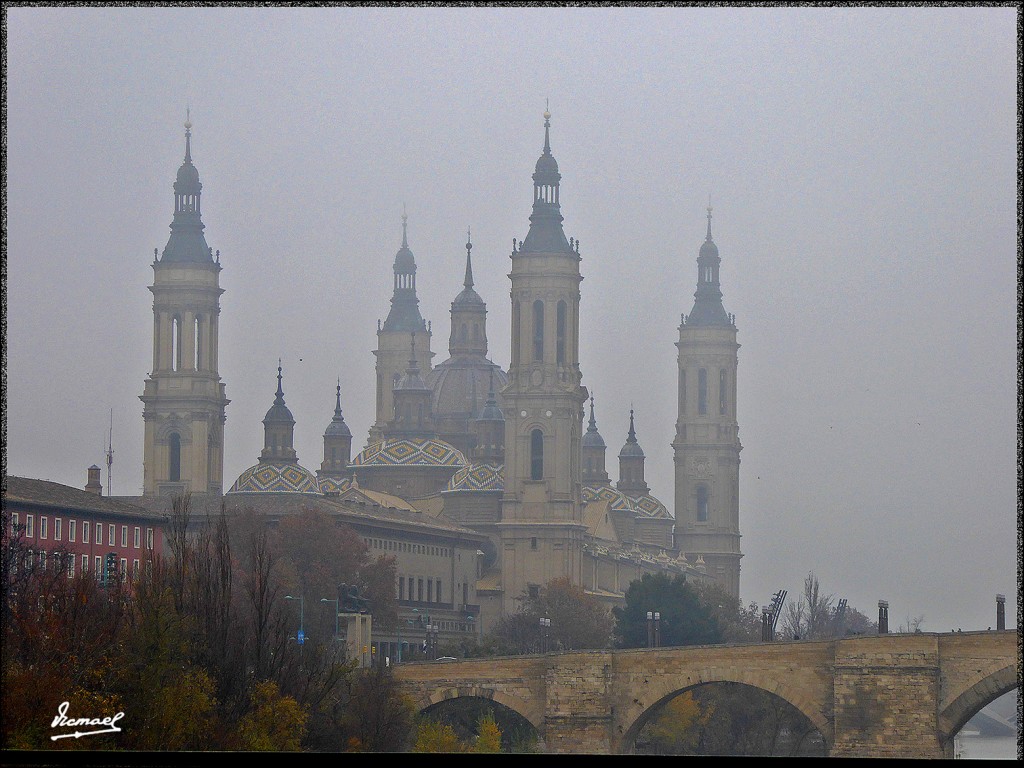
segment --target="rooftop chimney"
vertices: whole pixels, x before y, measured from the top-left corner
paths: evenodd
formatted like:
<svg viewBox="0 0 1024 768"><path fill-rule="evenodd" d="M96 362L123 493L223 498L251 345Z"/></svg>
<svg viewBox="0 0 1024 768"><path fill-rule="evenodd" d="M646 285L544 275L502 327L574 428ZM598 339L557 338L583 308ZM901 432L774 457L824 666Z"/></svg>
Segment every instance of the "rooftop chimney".
<svg viewBox="0 0 1024 768"><path fill-rule="evenodd" d="M102 495L102 486L100 481L101 469L94 464L88 468L88 481L85 487L85 490L100 496Z"/></svg>

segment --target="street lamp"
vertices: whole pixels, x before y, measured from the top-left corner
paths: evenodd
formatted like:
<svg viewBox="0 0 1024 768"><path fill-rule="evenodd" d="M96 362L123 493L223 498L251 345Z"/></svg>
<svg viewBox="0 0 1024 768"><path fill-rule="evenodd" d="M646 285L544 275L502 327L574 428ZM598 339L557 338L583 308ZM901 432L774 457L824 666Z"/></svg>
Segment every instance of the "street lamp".
<svg viewBox="0 0 1024 768"><path fill-rule="evenodd" d="M321 598L321 603L333 603L335 608L334 614L335 620L334 640L337 641L339 632L339 622L338 617L339 609L338 605L339 601L336 599Z"/></svg>
<svg viewBox="0 0 1024 768"><path fill-rule="evenodd" d="M542 641L542 648L544 653L546 653L548 649L548 641L550 630L551 622L550 618L545 617L541 617L539 621L541 629Z"/></svg>
<svg viewBox="0 0 1024 768"><path fill-rule="evenodd" d="M297 642L300 646L304 644L304 625L303 621L304 615L304 596L294 597L290 595L286 595L285 600L298 600L300 603L300 624L297 636Z"/></svg>
<svg viewBox="0 0 1024 768"><path fill-rule="evenodd" d="M654 614L654 647L660 647L660 621L661 619L660 612L655 611Z"/></svg>
<svg viewBox="0 0 1024 768"><path fill-rule="evenodd" d="M647 628L647 647L650 648L654 646L654 631L653 626L654 614L651 610L646 612Z"/></svg>

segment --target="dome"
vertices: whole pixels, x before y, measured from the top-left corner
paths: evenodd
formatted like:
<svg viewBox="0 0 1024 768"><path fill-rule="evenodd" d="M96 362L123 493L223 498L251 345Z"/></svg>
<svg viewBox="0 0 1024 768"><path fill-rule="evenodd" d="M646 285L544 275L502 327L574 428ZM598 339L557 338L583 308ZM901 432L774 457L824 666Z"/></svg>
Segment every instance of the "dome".
<svg viewBox="0 0 1024 768"><path fill-rule="evenodd" d="M475 491L500 491L504 490L503 465L477 464L458 469L449 482L446 492Z"/></svg>
<svg viewBox="0 0 1024 768"><path fill-rule="evenodd" d="M550 152L546 152L539 157L535 167L535 175L542 175L558 174L558 167L557 162L554 157Z"/></svg>
<svg viewBox="0 0 1024 768"><path fill-rule="evenodd" d="M352 479L347 477L338 479L329 477L322 477L318 479L319 492L324 494L331 493L343 493L352 487Z"/></svg>
<svg viewBox="0 0 1024 768"><path fill-rule="evenodd" d="M699 253L700 258L710 257L719 258L719 254L717 246L710 238L701 245Z"/></svg>
<svg viewBox="0 0 1024 768"><path fill-rule="evenodd" d="M472 307L484 307L485 303L476 291L471 287L466 287L458 295L452 303L453 309Z"/></svg>
<svg viewBox="0 0 1024 768"><path fill-rule="evenodd" d="M265 415L264 422L268 421L289 422L294 423L294 419L291 412L285 404L282 402L273 404Z"/></svg>
<svg viewBox="0 0 1024 768"><path fill-rule="evenodd" d="M390 437L377 442L367 447L354 458L349 465L354 467L393 466L428 466L461 467L466 466L468 462L462 452L446 442L434 439L415 437Z"/></svg>
<svg viewBox="0 0 1024 768"><path fill-rule="evenodd" d="M627 457L645 457L645 454L637 442L626 442L618 454L620 458Z"/></svg>
<svg viewBox="0 0 1024 768"><path fill-rule="evenodd" d="M397 252L395 257L394 268L394 273L415 273L416 267L414 257L407 245L403 245Z"/></svg>
<svg viewBox="0 0 1024 768"><path fill-rule="evenodd" d="M189 160L181 165L177 172L175 184L175 190L181 192L187 189L195 189L201 187L198 170Z"/></svg>
<svg viewBox="0 0 1024 768"><path fill-rule="evenodd" d="M495 390L501 390L508 382L507 374L497 365L479 355L465 355L448 359L434 367L427 375L426 384L432 391L431 409L435 420L454 415L476 417L485 406L492 385L491 378L492 370L494 378L493 385ZM503 419L503 415L491 415L486 417Z"/></svg>
<svg viewBox="0 0 1024 768"><path fill-rule="evenodd" d="M658 519L671 519L671 516L666 507L662 502L649 494L632 499L638 510L647 517Z"/></svg>
<svg viewBox="0 0 1024 768"><path fill-rule="evenodd" d="M324 436L329 437L352 437L351 432L347 425L344 421L340 421L332 420L324 432Z"/></svg>
<svg viewBox="0 0 1024 768"><path fill-rule="evenodd" d="M606 445L601 435L596 429L592 431L588 429L582 439L582 446L585 448L605 448Z"/></svg>
<svg viewBox="0 0 1024 768"><path fill-rule="evenodd" d="M317 478L309 471L297 464L277 464L261 463L245 470L238 478L227 493L284 493L321 494Z"/></svg>
<svg viewBox="0 0 1024 768"><path fill-rule="evenodd" d="M628 511L633 513L637 512L636 506L633 500L620 491L610 486L601 485L603 486L584 486L582 490L583 500L587 502L593 502L602 500L609 501L609 509L620 511Z"/></svg>

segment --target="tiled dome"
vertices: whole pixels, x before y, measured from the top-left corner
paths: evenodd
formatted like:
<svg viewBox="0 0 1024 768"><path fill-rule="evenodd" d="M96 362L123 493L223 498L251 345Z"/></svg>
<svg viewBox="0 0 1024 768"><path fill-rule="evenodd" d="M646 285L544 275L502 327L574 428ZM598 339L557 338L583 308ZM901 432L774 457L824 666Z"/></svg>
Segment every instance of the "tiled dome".
<svg viewBox="0 0 1024 768"><path fill-rule="evenodd" d="M605 500L609 502L609 508L613 510L624 510L637 513L636 503L620 491L610 486L586 486L582 488L583 500L589 502L601 500Z"/></svg>
<svg viewBox="0 0 1024 768"><path fill-rule="evenodd" d="M455 473L449 482L446 492L464 491L502 491L504 487L503 470L503 465L475 464L461 469Z"/></svg>
<svg viewBox="0 0 1024 768"><path fill-rule="evenodd" d="M648 517L660 519L670 519L671 517L665 505L659 500L648 494L632 499L638 510Z"/></svg>
<svg viewBox="0 0 1024 768"><path fill-rule="evenodd" d="M369 446L361 452L351 461L350 466L407 466L411 465L430 466L462 467L468 464L463 453L448 443L434 439L414 437L391 437L377 442Z"/></svg>
<svg viewBox="0 0 1024 768"><path fill-rule="evenodd" d="M279 464L261 463L244 470L227 493L287 493L320 494L319 484L314 474L297 464Z"/></svg>
<svg viewBox="0 0 1024 768"><path fill-rule="evenodd" d="M336 492L342 493L348 490L352 485L352 479L347 477L338 479L329 477L322 477L318 479L319 491L324 494Z"/></svg>

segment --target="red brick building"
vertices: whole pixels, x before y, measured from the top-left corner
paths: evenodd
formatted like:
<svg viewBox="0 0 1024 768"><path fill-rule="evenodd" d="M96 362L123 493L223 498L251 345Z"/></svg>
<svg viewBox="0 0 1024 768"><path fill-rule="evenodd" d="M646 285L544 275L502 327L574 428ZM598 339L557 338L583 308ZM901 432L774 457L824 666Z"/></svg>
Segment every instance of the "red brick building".
<svg viewBox="0 0 1024 768"><path fill-rule="evenodd" d="M7 533L13 538L20 535L22 546L38 559L42 568L60 562L53 553L68 552L74 556L59 566L68 568L69 575L87 572L102 576L108 555L113 555L119 573L133 575L152 557L164 554L164 517L118 499L103 496L99 480L100 470L94 466L89 469L89 481L84 490L49 481L10 476L4 478L3 497L4 524L9 526Z"/></svg>

